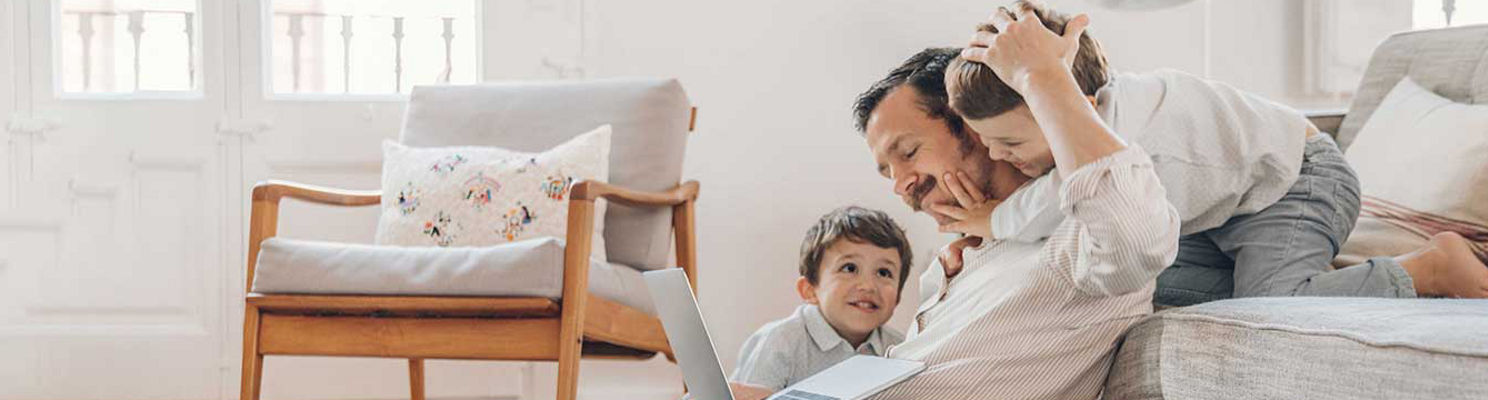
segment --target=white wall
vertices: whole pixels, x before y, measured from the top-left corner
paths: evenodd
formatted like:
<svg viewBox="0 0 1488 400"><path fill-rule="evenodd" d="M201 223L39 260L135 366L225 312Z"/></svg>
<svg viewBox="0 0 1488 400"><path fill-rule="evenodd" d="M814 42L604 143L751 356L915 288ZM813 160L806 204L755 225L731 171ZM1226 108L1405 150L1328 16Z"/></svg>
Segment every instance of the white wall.
<svg viewBox="0 0 1488 400"><path fill-rule="evenodd" d="M910 285L891 325L905 330L917 303L914 280L937 248L948 240L927 217L910 213L892 194L889 182L876 174L866 146L852 128L849 105L857 94L905 58L926 46L958 46L999 1L934 1L764 0L744 1L634 0L588 2L587 64L593 77L634 76L671 76L680 78L699 110L697 131L691 137L685 175L703 182L698 217L701 303L727 371L732 369L740 344L761 323L786 316L799 301L793 291L798 243L815 218L837 206L853 204L886 210L907 228L916 252ZM1111 60L1118 69L1138 71L1166 66L1203 74L1205 66L1205 22L1210 20L1210 75L1266 95L1284 98L1300 65L1300 1L1266 0L1262 1L1195 3L1167 11L1141 13L1100 10L1079 0L1050 2L1066 10L1086 10L1093 18L1093 31L1106 47ZM608 392L609 384L653 382L660 387L675 387L675 368L661 362L643 369L585 363L584 397Z"/></svg>
<svg viewBox="0 0 1488 400"><path fill-rule="evenodd" d="M485 38L487 80L571 75L573 65L582 65L590 78L632 75L680 77L701 111L689 151L686 176L704 182L699 220L702 302L727 368L732 369L739 344L758 325L786 315L798 302L791 288L798 242L813 219L836 206L856 204L888 211L908 227L916 248L916 275L947 236L937 234L931 221L907 211L890 193L888 182L876 176L865 146L852 130L848 107L856 93L923 46L961 45L974 25L1004 0L484 0L486 22L496 27ZM1053 1L1066 10L1088 10L1115 66L1129 70L1172 67L1203 74L1285 101L1307 101L1291 88L1300 86L1302 7L1315 0L1199 1L1167 12L1133 13L1096 10L1082 0ZM393 134L399 103L294 105L264 101L256 84L253 16L257 1L202 1L207 5L233 4L221 19L203 23L223 29L216 63L205 65L209 82L223 78L221 90L209 90L227 120L279 119L276 128L251 140L225 138L222 178L240 184L269 175L277 161L316 160L297 164L311 171L286 175L322 183L365 187L377 173L328 132L362 135L355 150L375 150L377 138ZM324 393L300 393L310 398L401 396L401 365L393 359L377 365L322 359L306 368L275 368L269 379L281 393L293 392L293 381L333 385ZM28 42L27 29L41 29L33 24L0 24L0 118L9 120L49 111L32 103L49 95L31 89L43 81L42 42ZM667 398L681 389L678 370L661 359L642 364L610 361L585 362L582 383L585 398ZM552 366L539 366L518 385L461 361L430 365L431 396L466 396L462 388L511 386L494 390L532 399L552 398ZM0 141L0 176L14 176L33 159L14 155L28 141L10 132L10 141ZM223 344L222 398L235 396L237 342L229 337ZM49 1L0 0L0 21L22 21ZM0 179L0 209L22 200L20 181L33 193L40 187L33 182ZM365 239L366 227L330 225L321 228L343 234L306 235L321 239ZM914 279L892 325L903 330L916 305ZM223 194L230 221L241 221L243 189L233 188ZM582 22L585 47L579 57L571 44L574 24ZM240 249L224 259L222 271L242 271ZM245 230L229 228L225 247L241 246ZM92 126L109 119L92 115L63 125ZM221 326L231 337L240 318L227 317ZM0 262L0 273L16 274L21 264ZM99 389L131 398L125 384ZM50 145L71 143L66 129ZM584 19L575 22L571 8L581 5ZM212 129L201 128L197 139L215 137ZM341 157L326 161L313 156L329 152ZM43 189L65 184L66 179L54 179ZM27 379L50 374L11 374ZM119 146L93 146L103 150L125 150ZM326 376L304 372L322 368ZM545 55L552 63L532 62ZM102 108L116 103L87 103ZM383 381L366 377L398 377Z"/></svg>

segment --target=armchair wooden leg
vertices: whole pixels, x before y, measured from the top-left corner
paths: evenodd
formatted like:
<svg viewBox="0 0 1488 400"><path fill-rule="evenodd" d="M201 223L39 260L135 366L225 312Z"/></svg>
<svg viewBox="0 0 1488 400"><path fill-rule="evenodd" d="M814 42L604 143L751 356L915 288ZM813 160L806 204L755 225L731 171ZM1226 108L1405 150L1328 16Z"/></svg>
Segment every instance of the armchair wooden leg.
<svg viewBox="0 0 1488 400"><path fill-rule="evenodd" d="M411 400L425 400L424 379L424 366L423 359L409 359L409 368Z"/></svg>
<svg viewBox="0 0 1488 400"><path fill-rule="evenodd" d="M245 311L245 320L244 324L240 400L259 400L262 376L263 357L258 348L260 314L258 308L253 306L246 306Z"/></svg>
<svg viewBox="0 0 1488 400"><path fill-rule="evenodd" d="M575 400L577 396L577 388L579 369L581 358L581 338L571 337L570 329L564 329L560 334L561 340L559 349L557 387L557 400Z"/></svg>

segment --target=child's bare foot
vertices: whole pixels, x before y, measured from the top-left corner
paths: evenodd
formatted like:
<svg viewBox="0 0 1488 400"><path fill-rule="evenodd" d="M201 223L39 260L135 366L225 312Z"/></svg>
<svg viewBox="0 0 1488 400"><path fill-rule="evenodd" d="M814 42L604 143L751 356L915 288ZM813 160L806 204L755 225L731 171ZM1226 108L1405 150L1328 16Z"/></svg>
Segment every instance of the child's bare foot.
<svg viewBox="0 0 1488 400"><path fill-rule="evenodd" d="M1488 266L1473 253L1466 239L1454 232L1442 232L1433 236L1428 247L1402 257L1401 264L1412 277L1418 295L1460 298L1488 298Z"/></svg>

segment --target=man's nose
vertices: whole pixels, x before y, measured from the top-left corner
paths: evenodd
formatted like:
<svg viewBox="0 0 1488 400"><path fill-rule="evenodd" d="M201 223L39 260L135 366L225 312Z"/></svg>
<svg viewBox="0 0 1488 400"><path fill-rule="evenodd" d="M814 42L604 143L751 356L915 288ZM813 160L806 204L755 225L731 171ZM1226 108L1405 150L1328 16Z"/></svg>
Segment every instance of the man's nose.
<svg viewBox="0 0 1488 400"><path fill-rule="evenodd" d="M905 173L897 173L895 177L895 194L902 196L906 196L910 194L917 181L915 174Z"/></svg>

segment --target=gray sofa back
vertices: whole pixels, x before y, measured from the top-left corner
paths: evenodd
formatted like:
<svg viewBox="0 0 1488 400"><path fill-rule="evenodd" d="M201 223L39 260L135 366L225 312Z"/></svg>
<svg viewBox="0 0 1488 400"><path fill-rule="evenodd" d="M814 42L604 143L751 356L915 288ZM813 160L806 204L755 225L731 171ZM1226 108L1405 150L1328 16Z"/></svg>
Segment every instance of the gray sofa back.
<svg viewBox="0 0 1488 400"><path fill-rule="evenodd" d="M1375 50L1355 96L1336 136L1341 147L1346 150L1388 92L1406 75L1433 92L1457 102L1473 104L1488 103L1488 25L1470 25L1460 27L1404 32L1392 35Z"/></svg>

